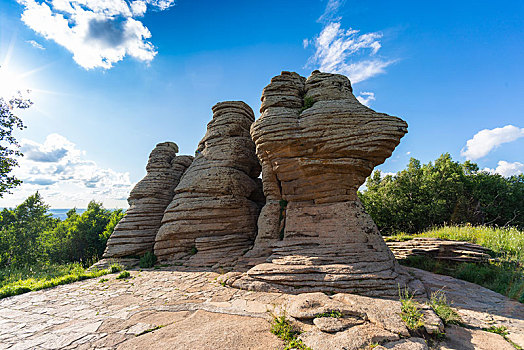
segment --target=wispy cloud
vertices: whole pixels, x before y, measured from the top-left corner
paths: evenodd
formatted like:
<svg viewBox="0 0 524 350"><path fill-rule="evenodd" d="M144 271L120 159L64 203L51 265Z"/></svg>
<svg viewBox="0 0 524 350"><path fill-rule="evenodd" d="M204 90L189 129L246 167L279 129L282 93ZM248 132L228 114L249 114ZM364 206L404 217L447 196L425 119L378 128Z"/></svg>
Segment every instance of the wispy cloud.
<svg viewBox="0 0 524 350"><path fill-rule="evenodd" d="M14 191L0 199L0 206L12 206L21 202L27 197L38 190L53 207L72 206L85 207L89 200L93 199L104 202L108 207L127 207L126 199L132 187L128 172L122 173L109 168L100 167L94 161L87 159L85 151L78 149L76 145L64 137L58 134L49 134L43 143L25 139L21 140L21 149L25 156L19 159L20 167L15 169L14 174L23 181L23 184Z"/></svg>
<svg viewBox="0 0 524 350"><path fill-rule="evenodd" d="M130 56L145 62L150 62L156 55L156 49L150 41L151 33L138 18L144 16L148 9L160 11L165 10L174 5L174 0L136 0L128 2L121 0L16 0L25 7L22 16L22 20L27 26L47 39L52 40L64 47L73 54L74 60L81 66L87 69L99 67L107 69L126 56Z"/></svg>
<svg viewBox="0 0 524 350"><path fill-rule="evenodd" d="M362 92L359 94L360 95L356 97L358 101L364 105L369 106L371 101L375 100L375 94L372 92Z"/></svg>
<svg viewBox="0 0 524 350"><path fill-rule="evenodd" d="M483 157L502 144L514 141L524 136L524 128L520 128L512 125L507 125L501 128L485 129L480 131L475 134L472 139L468 140L465 147L461 151L461 155L465 157L469 160L475 160Z"/></svg>
<svg viewBox="0 0 524 350"><path fill-rule="evenodd" d="M505 177L507 177L524 173L524 164L523 164L519 162L513 162L513 163L501 160L500 162L499 160L497 167L494 169L486 168L483 170L493 173L499 174Z"/></svg>
<svg viewBox="0 0 524 350"><path fill-rule="evenodd" d="M45 47L44 47L39 43L34 40L28 40L30 41L25 41L35 48L41 50L45 50Z"/></svg>
<svg viewBox="0 0 524 350"><path fill-rule="evenodd" d="M337 0L330 0L327 5L325 11L318 20L325 25L319 35L312 39L305 39L302 45L306 48L311 45L315 47L315 51L308 61L308 65L313 66L325 72L344 74L349 77L353 84L363 81L377 75L385 72L385 68L394 63L396 60L388 60L378 57L377 54L381 47L380 39L382 38L383 34L379 32L363 33L352 28L344 29L341 24L341 17L337 17L337 11L344 2Z"/></svg>

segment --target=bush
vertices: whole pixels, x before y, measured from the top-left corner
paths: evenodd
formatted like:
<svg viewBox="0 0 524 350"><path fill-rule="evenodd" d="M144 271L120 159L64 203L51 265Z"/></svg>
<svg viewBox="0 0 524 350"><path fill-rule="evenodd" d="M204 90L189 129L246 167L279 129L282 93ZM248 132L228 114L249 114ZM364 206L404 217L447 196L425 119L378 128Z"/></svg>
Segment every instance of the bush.
<svg viewBox="0 0 524 350"><path fill-rule="evenodd" d="M144 268L150 268L154 266L157 260L157 258L154 254L153 252L148 252L141 256L139 262L139 267Z"/></svg>
<svg viewBox="0 0 524 350"><path fill-rule="evenodd" d="M130 273L129 272L124 270L125 271L123 271L115 278L120 279L125 279L130 277Z"/></svg>

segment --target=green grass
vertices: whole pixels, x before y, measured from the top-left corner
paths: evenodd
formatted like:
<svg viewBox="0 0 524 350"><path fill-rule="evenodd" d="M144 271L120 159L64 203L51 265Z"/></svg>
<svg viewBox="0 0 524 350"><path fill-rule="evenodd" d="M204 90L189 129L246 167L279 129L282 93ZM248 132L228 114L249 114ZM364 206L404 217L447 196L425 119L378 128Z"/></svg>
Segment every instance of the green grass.
<svg viewBox="0 0 524 350"><path fill-rule="evenodd" d="M286 346L285 346L284 350L298 349L301 350L313 350L303 344L302 340L297 339L300 332L294 328L285 315L283 315L278 317L274 316L271 325L271 332L283 340Z"/></svg>
<svg viewBox="0 0 524 350"><path fill-rule="evenodd" d="M125 271L123 271L115 278L118 279L125 279L130 277L131 276L129 272L124 270Z"/></svg>
<svg viewBox="0 0 524 350"><path fill-rule="evenodd" d="M112 269L103 270L87 271L80 263L60 264L51 264L39 266L35 266L28 268L10 268L0 269L0 299L11 296L22 294L30 291L34 291L83 280L97 277L111 273Z"/></svg>
<svg viewBox="0 0 524 350"><path fill-rule="evenodd" d="M303 105L301 109L300 108L300 112L302 112L307 109L311 108L315 102L313 98L311 97L304 97L303 101Z"/></svg>
<svg viewBox="0 0 524 350"><path fill-rule="evenodd" d="M399 289L399 299L401 303L401 318L405 323L408 329L412 330L416 330L424 326L423 319L423 315L417 302L413 300L413 297L406 288L403 292Z"/></svg>
<svg viewBox="0 0 524 350"><path fill-rule="evenodd" d="M316 318L329 317L336 318L340 318L342 317L342 313L340 311L336 310L330 310L330 311L315 315Z"/></svg>
<svg viewBox="0 0 524 350"><path fill-rule="evenodd" d="M460 316L456 311L451 308L450 304L447 300L446 296L441 290L431 293L430 302L430 306L441 319L445 325L451 324L460 325L462 324L462 320Z"/></svg>

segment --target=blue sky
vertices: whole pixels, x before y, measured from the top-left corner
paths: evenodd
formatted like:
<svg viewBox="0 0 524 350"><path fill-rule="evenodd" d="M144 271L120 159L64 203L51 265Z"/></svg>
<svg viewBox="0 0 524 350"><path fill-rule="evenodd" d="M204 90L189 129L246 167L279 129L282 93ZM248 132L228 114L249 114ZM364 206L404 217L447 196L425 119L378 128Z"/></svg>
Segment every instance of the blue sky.
<svg viewBox="0 0 524 350"><path fill-rule="evenodd" d="M85 207L91 199L102 201L106 207L127 207L125 199L131 187L144 176L147 157L156 143L171 140L179 145L181 154L193 154L211 116L211 107L219 100L244 100L258 114L262 89L272 77L284 70L295 71L305 76L315 69L346 74L352 79L355 95L375 110L402 117L409 123L409 131L391 158L378 168L387 173L404 169L411 156L427 163L447 151L457 160L473 159L481 168L507 175L524 172L524 5L523 1L441 1L434 3L419 1L260 1L128 0L0 0L0 93L12 93L13 88L32 89L28 96L35 104L29 109L19 113L28 127L17 134L25 154L16 173L25 183L0 200L0 206L14 206L38 189L53 208Z"/></svg>

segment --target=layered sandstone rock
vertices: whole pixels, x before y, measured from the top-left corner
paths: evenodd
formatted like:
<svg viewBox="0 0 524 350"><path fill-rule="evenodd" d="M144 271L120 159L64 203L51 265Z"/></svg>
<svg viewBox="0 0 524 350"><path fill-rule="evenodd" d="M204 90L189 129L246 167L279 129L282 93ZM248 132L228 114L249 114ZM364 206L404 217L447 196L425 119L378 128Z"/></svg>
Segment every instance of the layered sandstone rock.
<svg viewBox="0 0 524 350"><path fill-rule="evenodd" d="M154 252L160 260L184 260L187 265L200 266L225 266L230 265L252 246L256 233L256 223L259 211L264 202L259 176L261 167L255 154L255 147L249 133L250 127L254 120L254 115L250 107L242 102L223 102L213 106L213 119L208 125L206 135L199 144L195 159L182 178L175 190L175 196L165 212L160 229L157 234Z"/></svg>
<svg viewBox="0 0 524 350"><path fill-rule="evenodd" d="M227 283L238 288L292 292L319 291L342 291L368 295L393 296L398 294L398 284L404 287L411 279L397 263L371 218L364 210L356 192L375 167L387 159L407 131L407 124L399 118L376 112L360 103L353 95L351 84L345 76L315 71L307 80L295 73L285 72L271 80L262 95L261 116L252 126L251 134L256 145L256 152L262 163L262 179L267 200L258 222L259 230L254 249L245 256L253 266L246 274L232 274Z"/></svg>
<svg viewBox="0 0 524 350"><path fill-rule="evenodd" d="M443 240L435 238L417 237L411 240L400 242L392 241L387 243L388 247L390 248L397 259L406 259L413 256L425 256L440 260L458 262L485 263L491 259L491 250L479 245L467 242L459 241Z"/></svg>
<svg viewBox="0 0 524 350"><path fill-rule="evenodd" d="M164 211L173 198L174 190L183 174L192 162L193 156L176 156L179 148L174 142L164 142L157 145L150 155L146 168L147 174L132 190L128 199L130 206L125 216L118 224L108 241L103 258L118 258L128 256L137 256L153 250L155 237L160 226Z"/></svg>

